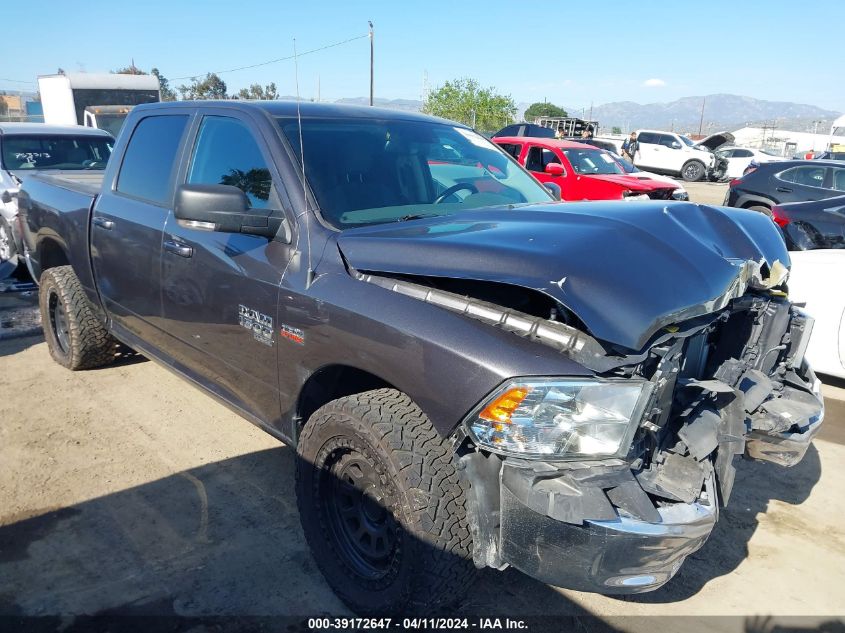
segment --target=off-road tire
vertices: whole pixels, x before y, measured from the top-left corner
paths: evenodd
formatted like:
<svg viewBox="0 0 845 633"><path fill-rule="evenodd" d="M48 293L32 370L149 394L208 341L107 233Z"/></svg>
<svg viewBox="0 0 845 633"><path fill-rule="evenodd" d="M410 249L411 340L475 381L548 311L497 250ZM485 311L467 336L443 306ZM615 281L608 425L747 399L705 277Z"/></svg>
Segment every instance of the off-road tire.
<svg viewBox="0 0 845 633"><path fill-rule="evenodd" d="M770 208L763 205L752 205L752 206L745 207L749 210L759 212L771 218L774 216Z"/></svg>
<svg viewBox="0 0 845 633"><path fill-rule="evenodd" d="M39 303L43 330L51 357L59 364L71 370L91 369L111 363L115 360L119 344L108 332L98 318L71 266L59 266L44 271L40 278ZM57 305L63 311L66 327L62 329L65 337L60 336L56 323L56 309Z"/></svg>
<svg viewBox="0 0 845 633"><path fill-rule="evenodd" d="M695 182L704 178L706 171L704 164L697 160L690 160L683 165L681 171L681 176L684 181L691 182Z"/></svg>
<svg viewBox="0 0 845 633"><path fill-rule="evenodd" d="M449 442L441 438L423 412L404 393L391 389L378 389L334 400L315 412L304 427L299 440L296 485L298 504L303 530L318 566L335 593L357 614L380 615L434 612L458 601L469 586L476 571L472 561L472 539L466 515L466 483L456 468ZM362 573L338 535L331 509L344 494L326 495L327 486L339 485L338 465L356 459L373 471L371 495L393 520L397 531L394 546L382 565L385 569L369 576Z"/></svg>

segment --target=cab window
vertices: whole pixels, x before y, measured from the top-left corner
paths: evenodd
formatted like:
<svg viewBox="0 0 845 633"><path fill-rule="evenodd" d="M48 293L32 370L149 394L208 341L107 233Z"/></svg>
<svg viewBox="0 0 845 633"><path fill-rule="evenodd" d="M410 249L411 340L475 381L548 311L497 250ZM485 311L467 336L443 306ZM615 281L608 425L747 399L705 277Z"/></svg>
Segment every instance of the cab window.
<svg viewBox="0 0 845 633"><path fill-rule="evenodd" d="M252 208L267 208L272 186L270 171L257 143L248 127L238 119L220 116L207 116L203 118L198 135L186 182L190 184L220 184L238 187L247 195Z"/></svg>

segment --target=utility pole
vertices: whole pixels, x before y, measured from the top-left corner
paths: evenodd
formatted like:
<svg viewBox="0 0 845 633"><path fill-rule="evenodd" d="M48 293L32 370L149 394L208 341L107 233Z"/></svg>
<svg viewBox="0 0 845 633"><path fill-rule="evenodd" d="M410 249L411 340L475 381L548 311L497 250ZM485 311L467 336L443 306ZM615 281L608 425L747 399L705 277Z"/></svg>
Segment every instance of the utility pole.
<svg viewBox="0 0 845 633"><path fill-rule="evenodd" d="M702 104L700 119L699 129L698 133L699 137L701 137L703 124L704 112L706 100L706 97L703 97Z"/></svg>
<svg viewBox="0 0 845 633"><path fill-rule="evenodd" d="M370 51L370 95L369 102L370 106L374 106L374 30L372 21L368 21L369 27Z"/></svg>

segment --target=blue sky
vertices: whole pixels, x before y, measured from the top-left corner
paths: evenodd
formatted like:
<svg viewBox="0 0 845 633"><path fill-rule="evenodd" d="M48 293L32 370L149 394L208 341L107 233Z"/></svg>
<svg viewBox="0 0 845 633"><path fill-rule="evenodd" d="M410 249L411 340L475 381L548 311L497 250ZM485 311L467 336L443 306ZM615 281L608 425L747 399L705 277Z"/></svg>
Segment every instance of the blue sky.
<svg viewBox="0 0 845 633"><path fill-rule="evenodd" d="M672 100L684 96L726 92L773 100L796 101L845 112L842 56L835 53L837 25L845 24L845 2L838 0L684 1L573 2L560 0L543 3L430 1L361 2L328 0L298 2L253 0L189 2L176 0L51 2L33 0L9 3L3 10L4 23L19 35L0 39L0 90L33 87L13 80L35 81L36 75L64 70L104 71L127 65L132 58L143 70L157 66L167 78L173 78L248 65L292 54L294 36L300 52L367 33L368 18L376 25L376 97L421 98L424 72L432 88L453 77L470 76L513 96L516 102L547 100L573 107L627 100L643 103ZM316 96L318 79L323 100L368 94L369 43L364 39L300 58L300 93L306 97ZM293 62L285 62L221 75L232 91L253 83L275 82L281 94L295 94Z"/></svg>

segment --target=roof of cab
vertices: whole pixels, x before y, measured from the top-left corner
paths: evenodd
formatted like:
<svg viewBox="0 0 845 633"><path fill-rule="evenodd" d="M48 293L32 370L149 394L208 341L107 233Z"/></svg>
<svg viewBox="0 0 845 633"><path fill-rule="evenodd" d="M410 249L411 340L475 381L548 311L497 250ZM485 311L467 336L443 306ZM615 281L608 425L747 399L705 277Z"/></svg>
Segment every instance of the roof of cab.
<svg viewBox="0 0 845 633"><path fill-rule="evenodd" d="M606 151L595 146L570 140L566 140L536 137L512 136L506 136L502 137L494 137L494 142L517 143L530 143L538 145L543 145L560 149L587 149L601 151Z"/></svg>
<svg viewBox="0 0 845 633"><path fill-rule="evenodd" d="M96 136L109 138L113 138L107 131L80 125L72 126L55 125L40 123L10 122L2 122L0 125L0 135L25 135L29 136L54 135L81 136Z"/></svg>
<svg viewBox="0 0 845 633"><path fill-rule="evenodd" d="M304 118L316 117L323 118L351 118L416 121L435 123L445 123L461 127L467 127L460 123L419 113L366 106L330 103L318 103L307 101L261 101L239 100L205 100L201 101L187 101L154 103L135 106L132 112L142 112L153 109L168 108L198 108L211 107L241 110L262 110L274 117L296 117L298 113Z"/></svg>

